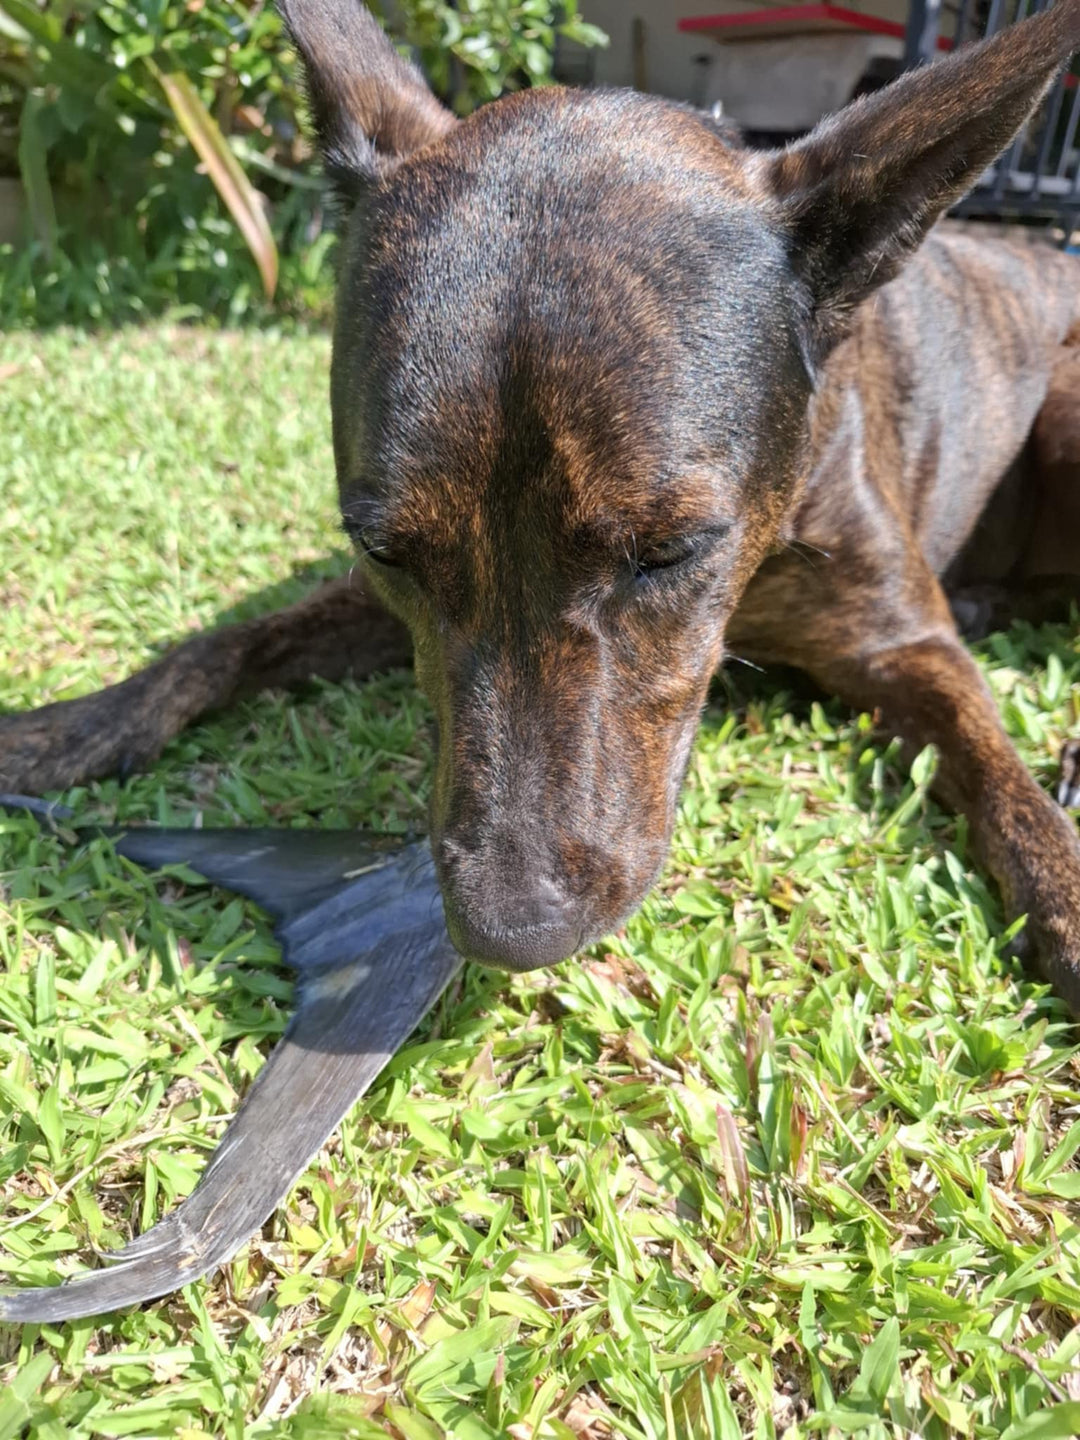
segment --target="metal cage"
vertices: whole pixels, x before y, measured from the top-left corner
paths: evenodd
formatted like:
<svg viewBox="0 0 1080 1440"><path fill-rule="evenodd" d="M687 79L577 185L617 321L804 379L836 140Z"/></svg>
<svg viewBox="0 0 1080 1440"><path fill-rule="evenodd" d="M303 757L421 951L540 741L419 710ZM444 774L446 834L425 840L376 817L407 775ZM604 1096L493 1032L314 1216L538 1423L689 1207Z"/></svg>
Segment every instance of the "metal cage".
<svg viewBox="0 0 1080 1440"><path fill-rule="evenodd" d="M1067 240L1080 218L1080 149L1077 144L1080 121L1080 82L1072 67L1058 81L1007 152L982 177L953 213L958 215L1003 219L1024 218L1059 224ZM1050 0L912 0L906 33L905 62L909 68L931 61L939 53L984 37L1050 6Z"/></svg>

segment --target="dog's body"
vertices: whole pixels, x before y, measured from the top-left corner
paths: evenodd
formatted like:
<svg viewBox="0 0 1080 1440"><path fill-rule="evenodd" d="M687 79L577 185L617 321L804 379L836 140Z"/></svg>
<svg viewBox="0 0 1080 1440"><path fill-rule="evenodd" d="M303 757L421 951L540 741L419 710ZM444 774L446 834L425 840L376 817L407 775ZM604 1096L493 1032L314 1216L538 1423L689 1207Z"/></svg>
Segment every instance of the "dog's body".
<svg viewBox="0 0 1080 1440"><path fill-rule="evenodd" d="M828 665L843 642L818 630L823 607L854 616L863 604L878 613L859 621L855 640L883 623L881 581L910 587L941 614L940 598L927 593L927 570L943 583L955 603L990 602L998 585L1001 603L1022 606L1046 578L1080 573L1080 545L1066 527L1074 485L1061 482L1058 451L1070 448L1080 460L1080 376L1070 339L1080 340L1080 261L1053 250L938 230L903 272L859 309L849 336L832 353L821 377L813 409L813 460L805 494L789 525L805 554L782 552L763 563L732 618L727 637L756 659L815 668ZM895 600L897 639L911 631L911 599L903 592ZM969 629L982 617L970 614Z"/></svg>
<svg viewBox="0 0 1080 1440"><path fill-rule="evenodd" d="M796 665L918 746L938 745L941 794L968 817L974 841L1013 910L1027 913L1035 952L1057 988L1080 1010L1080 845L1073 824L1024 770L958 637L942 581L965 617L991 624L1008 604L1029 615L1076 593L1080 557L1080 263L1050 251L939 233L902 269L923 234L1010 138L1080 38L1076 1L884 92L778 157L739 152L702 116L646 97L547 91L510 98L457 125L349 0L291 0L283 6L312 77L313 105L330 168L357 203L346 247L334 360L335 445L346 525L362 550L369 589L337 583L284 613L194 639L142 674L94 697L0 720L0 786L38 791L147 762L184 723L248 690L405 662L412 647L441 729L432 832L451 932L465 953L519 968L556 961L613 926L643 895L663 859L695 720L724 646L749 659Z"/></svg>

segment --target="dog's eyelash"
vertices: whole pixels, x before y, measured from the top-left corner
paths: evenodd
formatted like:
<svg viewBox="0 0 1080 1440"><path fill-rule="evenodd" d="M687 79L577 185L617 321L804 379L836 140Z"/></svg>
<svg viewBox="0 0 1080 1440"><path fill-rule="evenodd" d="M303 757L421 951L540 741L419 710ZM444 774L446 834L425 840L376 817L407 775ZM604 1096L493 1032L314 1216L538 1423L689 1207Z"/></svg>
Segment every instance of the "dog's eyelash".
<svg viewBox="0 0 1080 1440"><path fill-rule="evenodd" d="M627 553L635 577L647 578L651 575L683 567L690 561L703 559L718 541L728 533L730 526L723 524L711 527L691 537L682 537L658 544L651 550L640 551L635 543L632 557Z"/></svg>
<svg viewBox="0 0 1080 1440"><path fill-rule="evenodd" d="M697 553L694 547L688 547L676 553L668 554L661 552L654 555L646 554L638 556L632 564L636 575L645 576L662 571L672 569L693 558Z"/></svg>
<svg viewBox="0 0 1080 1440"><path fill-rule="evenodd" d="M377 564L386 568L400 568L401 562L392 552L388 546L379 542L377 538L362 529L345 525L350 537L366 558Z"/></svg>
<svg viewBox="0 0 1080 1440"><path fill-rule="evenodd" d="M384 547L362 543L362 549L366 557L375 563L388 568L400 568L401 562Z"/></svg>
<svg viewBox="0 0 1080 1440"><path fill-rule="evenodd" d="M342 520L343 528L351 542L366 558L385 568L399 568L401 563L379 532L377 522L373 524L374 506L369 498L359 495L342 505Z"/></svg>

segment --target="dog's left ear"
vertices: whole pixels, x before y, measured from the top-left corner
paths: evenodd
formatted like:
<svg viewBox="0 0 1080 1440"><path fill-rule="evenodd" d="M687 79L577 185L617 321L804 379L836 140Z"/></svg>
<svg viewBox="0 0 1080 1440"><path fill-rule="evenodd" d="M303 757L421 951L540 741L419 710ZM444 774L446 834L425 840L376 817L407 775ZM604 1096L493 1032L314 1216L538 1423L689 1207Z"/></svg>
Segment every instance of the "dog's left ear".
<svg viewBox="0 0 1080 1440"><path fill-rule="evenodd" d="M455 117L439 103L417 68L402 58L362 0L278 0L278 7L303 59L312 111L327 172L346 198L386 175L410 155L438 141L456 125Z"/></svg>
<svg viewBox="0 0 1080 1440"><path fill-rule="evenodd" d="M1052 9L907 76L825 120L803 140L764 159L769 190L780 201L782 222L790 238L793 265L809 287L817 353L822 353L844 332L844 318L869 292L894 277L940 215L969 189L1022 126L1080 42L1080 0L1059 0Z"/></svg>

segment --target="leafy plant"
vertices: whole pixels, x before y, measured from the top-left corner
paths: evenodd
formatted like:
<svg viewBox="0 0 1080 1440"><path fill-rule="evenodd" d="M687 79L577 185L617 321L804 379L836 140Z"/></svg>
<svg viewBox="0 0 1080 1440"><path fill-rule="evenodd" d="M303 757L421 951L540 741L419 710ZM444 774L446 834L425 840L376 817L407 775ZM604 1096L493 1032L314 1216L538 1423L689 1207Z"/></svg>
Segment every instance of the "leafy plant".
<svg viewBox="0 0 1080 1440"><path fill-rule="evenodd" d="M262 197L237 159L231 136L248 131L248 163L270 165L279 183L294 178L275 152L297 136L297 95L291 51L281 45L281 21L260 3L150 0L102 0L77 13L61 2L40 9L30 0L0 0L0 13L10 52L2 73L11 87L22 87L18 160L34 226L48 256L54 257L59 227L51 180L58 175L93 208L103 189L120 212L134 203L146 228L176 220L163 190L147 184L148 171L171 171L170 184L182 171L189 202L183 220L191 216L191 182L198 164L204 168L256 261L267 296L274 294L279 259Z"/></svg>
<svg viewBox="0 0 1080 1440"><path fill-rule="evenodd" d="M467 113L479 104L509 90L550 82L559 39L587 47L607 45L606 33L581 18L576 0L520 0L520 4L502 0L459 0L455 5L443 0L404 0L400 5L404 37L418 51L422 64L435 90L459 113Z"/></svg>
<svg viewBox="0 0 1080 1440"><path fill-rule="evenodd" d="M53 302L88 291L96 294L91 310L58 308L61 318L112 318L141 308L132 275L146 274L153 302L235 315L249 307L250 251L266 298L273 298L282 274L282 248L326 261L322 185L304 137L304 98L298 62L276 10L265 0L81 0L0 0L0 172L20 173L37 242L17 281L0 278L0 311L32 317L40 294ZM394 12L396 38L417 52L439 93L461 114L503 90L549 81L557 43L596 44L606 38L578 16L577 0L460 0L458 7L436 0L402 0ZM109 291L118 255L128 262L122 303Z"/></svg>

